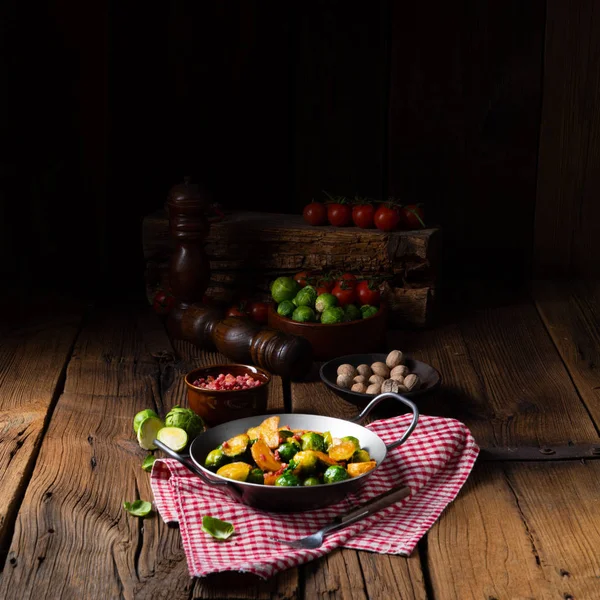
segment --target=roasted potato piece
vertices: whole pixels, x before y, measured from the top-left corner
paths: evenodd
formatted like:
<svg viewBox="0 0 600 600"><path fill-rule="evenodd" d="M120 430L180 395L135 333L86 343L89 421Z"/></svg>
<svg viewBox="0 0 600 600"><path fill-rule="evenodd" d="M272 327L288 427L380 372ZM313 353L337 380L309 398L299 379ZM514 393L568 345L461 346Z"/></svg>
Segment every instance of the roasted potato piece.
<svg viewBox="0 0 600 600"><path fill-rule="evenodd" d="M249 464L242 462L235 462L223 466L217 471L217 475L230 479L238 481L244 482L246 481L251 470L251 466Z"/></svg>
<svg viewBox="0 0 600 600"><path fill-rule="evenodd" d="M354 442L350 441L341 441L340 443L330 446L328 451L329 457L336 461L345 461L350 459L353 455L356 450Z"/></svg>
<svg viewBox="0 0 600 600"><path fill-rule="evenodd" d="M264 440L260 439L255 442L251 449L252 456L258 467L264 471L276 471L280 469L282 465L275 457Z"/></svg>
<svg viewBox="0 0 600 600"><path fill-rule="evenodd" d="M376 461L367 461L369 462L351 463L347 464L347 470L348 474L352 477L356 477L363 474L368 472L376 467L377 464Z"/></svg>

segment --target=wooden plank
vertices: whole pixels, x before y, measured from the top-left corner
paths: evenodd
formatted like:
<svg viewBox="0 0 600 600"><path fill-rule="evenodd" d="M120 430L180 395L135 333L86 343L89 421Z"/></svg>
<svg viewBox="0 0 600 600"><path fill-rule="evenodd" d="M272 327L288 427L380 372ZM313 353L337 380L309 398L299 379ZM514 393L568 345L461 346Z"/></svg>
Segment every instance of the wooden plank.
<svg viewBox="0 0 600 600"><path fill-rule="evenodd" d="M422 599L426 598L424 580L419 557L416 552L409 558L383 555L344 549L338 549L330 554L308 564L301 568L306 599L319 598L365 600L372 598L411 598ZM304 382L292 382L291 387L292 411L296 413L317 414L342 418L350 418L358 413L358 408L341 399L322 384L318 376L318 370L316 366Z"/></svg>
<svg viewBox="0 0 600 600"><path fill-rule="evenodd" d="M444 381L442 389L435 395L420 402L425 413L456 417L468 425L481 447L510 447L555 445L598 441L598 434L570 379L567 371L532 303L523 300L504 306L476 311L460 319L456 325L449 325L421 334L403 332L389 342L440 369Z"/></svg>
<svg viewBox="0 0 600 600"><path fill-rule="evenodd" d="M598 428L600 425L600 373L597 368L600 363L600 291L596 283L577 281L562 282L552 281L536 281L533 285L533 293L540 314L553 340L580 395Z"/></svg>
<svg viewBox="0 0 600 600"><path fill-rule="evenodd" d="M534 255L535 276L539 278L563 276L596 277L600 266L600 209L597 199L600 189L600 178L597 167L600 153L600 119L595 105L600 91L600 18L595 0L580 1L547 0L547 10L544 60L543 99L540 136Z"/></svg>
<svg viewBox="0 0 600 600"><path fill-rule="evenodd" d="M576 462L516 464L479 464L459 495L428 534L428 566L435 599L476 598L496 599L515 598L555 599L594 598L600 596L600 564L596 551L600 535L595 516L599 487L600 464L593 461L587 463Z"/></svg>
<svg viewBox="0 0 600 600"><path fill-rule="evenodd" d="M139 468L145 453L139 448L131 430L132 416L141 409L154 406L160 409L181 400L174 391L163 403L161 372L169 363L161 363L148 354L133 314L102 312L91 320L79 337L67 374L64 392L59 400L41 449L37 465L17 518L12 544L9 550L7 567L0 577L0 597L22 599L48 596L103 598L189 598L193 591L193 582L189 577L177 529L166 527L157 516L140 522L122 510L122 501L138 498L151 499L149 476ZM279 581L264 583L255 578L253 583L236 584L237 574L230 575L232 596L225 591L215 592L207 582L200 597L269 597ZM292 597L293 573L283 576L285 597Z"/></svg>
<svg viewBox="0 0 600 600"><path fill-rule="evenodd" d="M45 427L59 394L67 363L80 326L83 312L81 307L52 305L45 297L43 306L30 304L26 309L22 299L14 306L17 314L7 312L11 319L3 319L0 340L0 568L4 561L16 515L37 458Z"/></svg>

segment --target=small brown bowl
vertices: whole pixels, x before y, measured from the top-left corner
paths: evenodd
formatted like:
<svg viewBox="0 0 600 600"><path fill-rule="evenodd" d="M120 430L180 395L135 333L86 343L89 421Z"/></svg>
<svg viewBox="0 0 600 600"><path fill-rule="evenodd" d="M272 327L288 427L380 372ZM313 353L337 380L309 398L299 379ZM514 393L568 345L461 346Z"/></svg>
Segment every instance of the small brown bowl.
<svg viewBox="0 0 600 600"><path fill-rule="evenodd" d="M265 414L267 409L268 389L271 379L271 375L261 368L250 365L236 364L225 364L198 368L191 371L185 376L185 382L187 387L189 407L204 420L207 425L214 426L233 420ZM193 381L201 377L205 378L209 376L217 377L220 373L231 374L235 376L247 374L262 381L261 385L250 389L238 390L209 390L193 385Z"/></svg>
<svg viewBox="0 0 600 600"><path fill-rule="evenodd" d="M321 361L329 360L343 355L383 351L385 344L387 317L387 307L383 302L378 312L370 318L334 324L329 324L302 322L297 322L278 314L274 305L269 306L268 323L269 327L286 333L304 337L312 344L314 360Z"/></svg>

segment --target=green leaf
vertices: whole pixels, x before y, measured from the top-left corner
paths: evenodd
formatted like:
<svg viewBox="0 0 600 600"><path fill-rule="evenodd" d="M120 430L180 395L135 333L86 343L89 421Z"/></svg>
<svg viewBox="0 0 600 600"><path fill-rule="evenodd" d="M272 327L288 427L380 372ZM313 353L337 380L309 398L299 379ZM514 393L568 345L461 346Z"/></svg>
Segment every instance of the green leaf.
<svg viewBox="0 0 600 600"><path fill-rule="evenodd" d="M132 515L139 517L145 517L151 512L152 508L152 504L149 502L141 500L136 500L133 502L124 502L123 505L124 509Z"/></svg>
<svg viewBox="0 0 600 600"><path fill-rule="evenodd" d="M283 473L291 472L292 471L297 468L298 465L297 462L292 459L284 470Z"/></svg>
<svg viewBox="0 0 600 600"><path fill-rule="evenodd" d="M155 461L157 457L151 454L148 454L144 460L141 466L141 468L145 471L150 472Z"/></svg>
<svg viewBox="0 0 600 600"><path fill-rule="evenodd" d="M208 516L204 516L202 520L202 530L218 540L227 540L234 532L234 526L230 523Z"/></svg>

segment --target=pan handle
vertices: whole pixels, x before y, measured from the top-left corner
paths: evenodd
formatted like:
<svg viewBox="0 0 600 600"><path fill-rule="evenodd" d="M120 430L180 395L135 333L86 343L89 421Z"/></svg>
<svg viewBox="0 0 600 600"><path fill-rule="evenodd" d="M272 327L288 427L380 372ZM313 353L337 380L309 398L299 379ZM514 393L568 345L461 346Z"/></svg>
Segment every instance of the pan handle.
<svg viewBox="0 0 600 600"><path fill-rule="evenodd" d="M241 495L237 489L231 484L225 481L215 480L210 478L198 468L194 462L190 458L188 454L181 454L173 450L160 441L155 439L153 443L163 452L171 458L178 461L190 471L201 478L208 485L219 487L235 500L240 501Z"/></svg>
<svg viewBox="0 0 600 600"><path fill-rule="evenodd" d="M361 423L371 412L377 405L387 398L392 398L406 405L411 409L413 418L410 424L400 439L390 444L386 445L387 450L389 451L403 444L408 438L414 430L418 422L419 416L419 412L417 406L410 400L399 394L391 392L387 392L378 395L365 407L361 413L351 420L352 422Z"/></svg>

